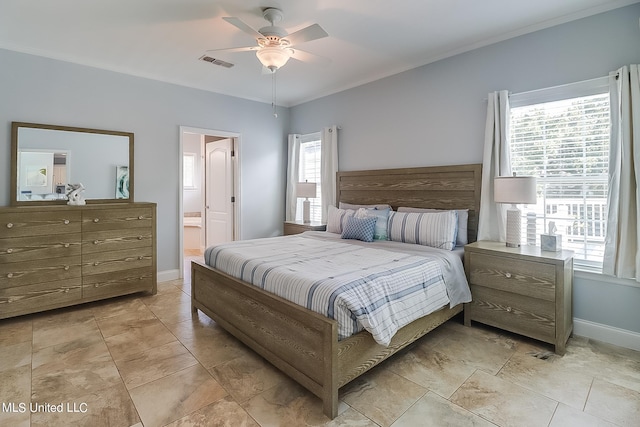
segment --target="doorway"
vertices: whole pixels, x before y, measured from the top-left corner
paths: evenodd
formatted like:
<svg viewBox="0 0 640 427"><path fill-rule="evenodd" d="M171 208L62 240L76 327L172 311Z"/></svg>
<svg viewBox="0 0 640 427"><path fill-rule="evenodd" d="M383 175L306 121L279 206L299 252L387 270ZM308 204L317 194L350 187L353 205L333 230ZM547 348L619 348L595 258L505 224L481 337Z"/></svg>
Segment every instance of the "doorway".
<svg viewBox="0 0 640 427"><path fill-rule="evenodd" d="M190 262L194 259L201 260L206 247L235 240L240 236L239 224L240 200L239 170L240 138L239 134L207 129L180 127L180 188L181 192L179 214L179 237L181 261L180 266L180 276L186 284L190 279Z"/></svg>

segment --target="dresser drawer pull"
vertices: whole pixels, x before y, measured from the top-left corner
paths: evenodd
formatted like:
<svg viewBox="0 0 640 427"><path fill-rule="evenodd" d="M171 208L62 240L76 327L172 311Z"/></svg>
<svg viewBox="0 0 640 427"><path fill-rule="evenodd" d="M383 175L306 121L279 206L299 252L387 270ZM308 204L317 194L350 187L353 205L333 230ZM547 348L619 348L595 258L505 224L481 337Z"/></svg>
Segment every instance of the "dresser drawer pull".
<svg viewBox="0 0 640 427"><path fill-rule="evenodd" d="M99 265L99 261L98 263L97 261L93 263L94 266L98 266Z"/></svg>
<svg viewBox="0 0 640 427"><path fill-rule="evenodd" d="M505 272L505 277L507 278L511 278L512 276L512 274L508 272L506 274Z"/></svg>
<svg viewBox="0 0 640 427"><path fill-rule="evenodd" d="M139 215L138 218L140 220L144 219L144 216L143 215Z"/></svg>
<svg viewBox="0 0 640 427"><path fill-rule="evenodd" d="M139 260L143 260L144 258L144 256L139 256L138 258Z"/></svg>
<svg viewBox="0 0 640 427"><path fill-rule="evenodd" d="M65 288L64 291L64 293L68 293L69 292L69 288Z"/></svg>
<svg viewBox="0 0 640 427"><path fill-rule="evenodd" d="M7 279L8 277L9 279L13 277L13 273L8 273L7 275Z"/></svg>
<svg viewBox="0 0 640 427"><path fill-rule="evenodd" d="M13 253L13 249L12 248L8 248L6 252L8 253L6 254L10 254Z"/></svg>
<svg viewBox="0 0 640 427"><path fill-rule="evenodd" d="M98 240L94 240L93 243L95 245L96 245L100 242Z"/></svg>
<svg viewBox="0 0 640 427"><path fill-rule="evenodd" d="M139 279L140 281L141 279L141 281L145 279L145 277L144 276L140 276Z"/></svg>
<svg viewBox="0 0 640 427"><path fill-rule="evenodd" d="M68 225L70 222L70 220L66 219L63 221L65 225Z"/></svg>
<svg viewBox="0 0 640 427"><path fill-rule="evenodd" d="M69 248L70 246L70 244L69 243L65 243L64 246L65 248Z"/></svg>
<svg viewBox="0 0 640 427"><path fill-rule="evenodd" d="M94 218L93 221L94 223L98 223L99 222L99 218Z"/></svg>
<svg viewBox="0 0 640 427"><path fill-rule="evenodd" d="M70 266L64 266L64 270L67 271L70 269Z"/></svg>
<svg viewBox="0 0 640 427"><path fill-rule="evenodd" d="M138 236L137 238L138 240L142 240L143 238L143 236Z"/></svg>
<svg viewBox="0 0 640 427"><path fill-rule="evenodd" d="M99 288L99 284L95 284L94 287L95 288Z"/></svg>
<svg viewBox="0 0 640 427"><path fill-rule="evenodd" d="M512 312L512 308L511 307L507 307L506 310L507 312L511 313Z"/></svg>
<svg viewBox="0 0 640 427"><path fill-rule="evenodd" d="M6 227L10 229L13 228L14 224L12 223L8 223L7 222Z"/></svg>

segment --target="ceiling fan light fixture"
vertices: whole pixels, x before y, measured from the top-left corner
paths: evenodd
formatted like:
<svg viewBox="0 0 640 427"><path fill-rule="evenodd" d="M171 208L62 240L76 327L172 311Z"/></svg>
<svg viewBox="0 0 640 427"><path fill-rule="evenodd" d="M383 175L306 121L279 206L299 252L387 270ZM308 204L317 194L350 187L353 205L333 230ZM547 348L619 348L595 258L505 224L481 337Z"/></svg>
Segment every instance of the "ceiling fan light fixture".
<svg viewBox="0 0 640 427"><path fill-rule="evenodd" d="M289 59L291 57L292 53L291 49L285 49L278 47L268 47L268 46L260 49L255 53L261 64L273 72L285 65Z"/></svg>

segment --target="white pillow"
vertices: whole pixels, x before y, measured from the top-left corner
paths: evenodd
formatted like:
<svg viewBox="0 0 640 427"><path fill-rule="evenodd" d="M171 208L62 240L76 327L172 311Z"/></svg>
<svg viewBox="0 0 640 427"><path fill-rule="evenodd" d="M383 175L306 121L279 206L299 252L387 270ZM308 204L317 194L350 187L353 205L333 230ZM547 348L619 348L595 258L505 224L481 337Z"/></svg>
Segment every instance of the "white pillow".
<svg viewBox="0 0 640 427"><path fill-rule="evenodd" d="M413 243L448 250L452 250L456 244L456 237L458 225L457 211L443 211L445 212L421 213L391 212L389 217L388 230L389 240L407 243Z"/></svg>
<svg viewBox="0 0 640 427"><path fill-rule="evenodd" d="M457 233L456 246L465 246L468 242L468 209L459 209L454 211L456 211L458 215L458 229ZM443 212L447 210L424 208L399 207L397 212L416 212L420 213L425 212Z"/></svg>
<svg viewBox="0 0 640 427"><path fill-rule="evenodd" d="M340 202L339 204L339 208L342 209L348 209L357 210L361 208L386 209L391 209L391 206L387 204L372 204L368 205L354 204Z"/></svg>
<svg viewBox="0 0 640 427"><path fill-rule="evenodd" d="M346 223L346 218L355 215L355 211L351 210L339 209L332 205L330 205L328 209L327 227L326 230L328 232L342 234L342 232Z"/></svg>

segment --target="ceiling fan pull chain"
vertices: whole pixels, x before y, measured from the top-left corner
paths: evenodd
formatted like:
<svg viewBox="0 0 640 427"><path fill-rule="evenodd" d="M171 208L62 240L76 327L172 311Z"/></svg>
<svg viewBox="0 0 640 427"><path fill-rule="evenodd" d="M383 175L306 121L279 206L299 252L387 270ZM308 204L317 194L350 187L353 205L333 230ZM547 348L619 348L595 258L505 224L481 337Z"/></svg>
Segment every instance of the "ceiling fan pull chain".
<svg viewBox="0 0 640 427"><path fill-rule="evenodd" d="M272 101L273 115L276 119L278 117L277 113L276 100L276 71L272 72Z"/></svg>

